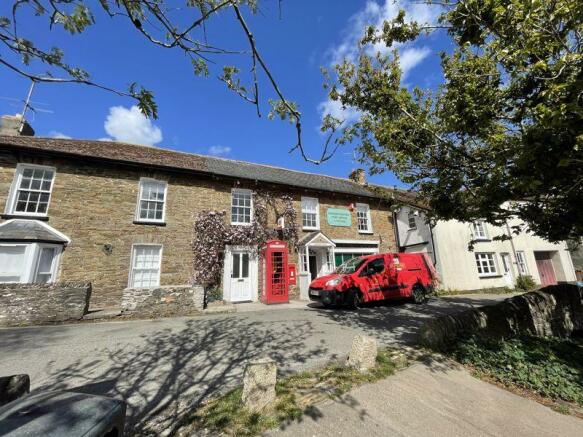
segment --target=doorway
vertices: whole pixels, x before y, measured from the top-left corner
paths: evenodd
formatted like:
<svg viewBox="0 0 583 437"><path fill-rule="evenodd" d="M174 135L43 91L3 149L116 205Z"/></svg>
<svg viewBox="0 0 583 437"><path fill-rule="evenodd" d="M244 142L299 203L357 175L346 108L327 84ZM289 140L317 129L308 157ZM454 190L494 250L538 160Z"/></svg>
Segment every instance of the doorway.
<svg viewBox="0 0 583 437"><path fill-rule="evenodd" d="M509 253L501 253L502 270L503 276L506 282L508 287L513 287L514 285L514 278L513 273L511 267L511 259Z"/></svg>
<svg viewBox="0 0 583 437"><path fill-rule="evenodd" d="M223 295L225 300L232 302L238 302L253 301L257 300L257 261L251 250L245 247L240 247L227 247L225 254L224 272L223 281L224 286Z"/></svg>
<svg viewBox="0 0 583 437"><path fill-rule="evenodd" d="M540 278L541 284L542 286L555 285L557 284L554 268L552 262L552 256L551 252L535 252L535 257L536 263Z"/></svg>

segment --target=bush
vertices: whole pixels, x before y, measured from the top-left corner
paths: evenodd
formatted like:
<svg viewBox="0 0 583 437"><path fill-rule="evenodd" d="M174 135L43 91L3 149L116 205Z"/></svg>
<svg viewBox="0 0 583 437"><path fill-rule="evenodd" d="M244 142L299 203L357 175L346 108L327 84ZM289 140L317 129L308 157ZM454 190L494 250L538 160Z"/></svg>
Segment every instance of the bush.
<svg viewBox="0 0 583 437"><path fill-rule="evenodd" d="M460 341L451 352L454 358L463 364L471 365L479 375L484 375L494 379L506 385L513 385L530 390L548 398L558 399L583 405L583 343L575 340L552 338L542 338L530 336L525 336L506 340L493 340L474 337Z"/></svg>
<svg viewBox="0 0 583 437"><path fill-rule="evenodd" d="M520 290L527 291L533 290L536 286L537 285L531 276L527 275L519 275L516 281L516 289Z"/></svg>

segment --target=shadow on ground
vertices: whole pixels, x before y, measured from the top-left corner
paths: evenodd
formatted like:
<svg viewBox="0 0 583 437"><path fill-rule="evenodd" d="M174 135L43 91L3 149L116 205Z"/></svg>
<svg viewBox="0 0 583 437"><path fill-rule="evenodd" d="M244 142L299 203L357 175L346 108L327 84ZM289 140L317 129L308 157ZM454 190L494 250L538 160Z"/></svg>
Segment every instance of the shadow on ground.
<svg viewBox="0 0 583 437"><path fill-rule="evenodd" d="M477 297L430 297L426 303L417 305L409 302L396 300L392 301L367 303L356 311L343 308L324 308L318 303L309 304L311 308L318 312L319 316L339 325L360 331L375 338L383 344L388 346L398 344L414 345L418 343L418 332L421 326L429 319L459 312L471 308L494 304L500 301L502 297Z"/></svg>
<svg viewBox="0 0 583 437"><path fill-rule="evenodd" d="M310 322L289 322L286 330L273 333L269 326L239 318L228 317L220 319L187 321L185 328L180 330L162 329L145 338L145 343L136 347L130 345L112 350L106 349L95 355L101 358L78 360L69 366L55 372L48 379L51 383L38 388L38 390L70 390L86 393L110 396L128 401L127 423L129 432L138 435L158 435L163 432L174 433L180 417L212 394L232 388L240 383L246 360L267 355L275 359L285 372L287 363L302 363L308 360L328 356L329 352L323 343L307 351L302 341L313 329ZM67 420L74 420L74 412L68 412Z"/></svg>

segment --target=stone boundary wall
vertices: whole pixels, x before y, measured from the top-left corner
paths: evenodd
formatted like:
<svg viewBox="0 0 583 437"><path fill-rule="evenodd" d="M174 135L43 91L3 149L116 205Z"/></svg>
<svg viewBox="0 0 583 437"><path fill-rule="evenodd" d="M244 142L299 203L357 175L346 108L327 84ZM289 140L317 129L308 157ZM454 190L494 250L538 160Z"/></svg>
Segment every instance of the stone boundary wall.
<svg viewBox="0 0 583 437"><path fill-rule="evenodd" d="M39 283L23 284L0 284L0 326L11 326L80 320L88 310L92 288L89 282L77 283L66 283L44 284Z"/></svg>
<svg viewBox="0 0 583 437"><path fill-rule="evenodd" d="M150 316L152 317L195 314L203 310L204 306L204 290L202 286L196 285L191 286L187 285L179 286L162 286L154 288L145 289L127 288L123 290L122 301L122 312L126 314L134 314L140 316Z"/></svg>
<svg viewBox="0 0 583 437"><path fill-rule="evenodd" d="M511 337L522 334L528 334L546 337L552 336L561 337L567 337L576 331L583 331L583 288L570 284L559 284L510 298L497 304L469 310L455 314L440 317L426 322L420 329L420 340L423 345L436 349L442 349L452 344L460 338L469 335L476 334L498 339Z"/></svg>

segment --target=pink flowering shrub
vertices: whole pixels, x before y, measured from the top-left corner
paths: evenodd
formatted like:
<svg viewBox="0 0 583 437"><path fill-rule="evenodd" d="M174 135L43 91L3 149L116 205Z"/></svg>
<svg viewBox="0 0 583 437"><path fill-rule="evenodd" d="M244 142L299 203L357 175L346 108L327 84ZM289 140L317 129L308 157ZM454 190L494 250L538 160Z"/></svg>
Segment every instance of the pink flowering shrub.
<svg viewBox="0 0 583 437"><path fill-rule="evenodd" d="M253 193L253 203L254 207L252 223L248 226L230 225L226 211L205 210L201 212L195 220L193 245L194 259L194 269L193 282L202 285L207 289L220 285L223 269L225 245L239 245L253 248L252 256L259 256L262 248L268 240L277 239L285 240L293 250L297 245L298 240L297 217L291 196L285 195L277 197L272 193ZM269 214L271 210L274 214L276 220L283 217L285 228L280 230L269 226Z"/></svg>

